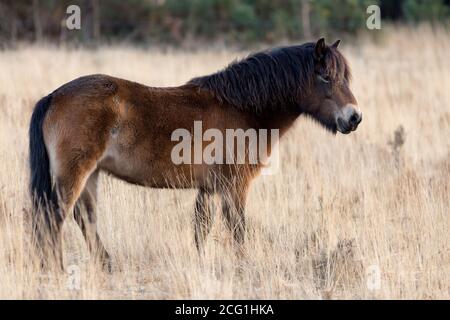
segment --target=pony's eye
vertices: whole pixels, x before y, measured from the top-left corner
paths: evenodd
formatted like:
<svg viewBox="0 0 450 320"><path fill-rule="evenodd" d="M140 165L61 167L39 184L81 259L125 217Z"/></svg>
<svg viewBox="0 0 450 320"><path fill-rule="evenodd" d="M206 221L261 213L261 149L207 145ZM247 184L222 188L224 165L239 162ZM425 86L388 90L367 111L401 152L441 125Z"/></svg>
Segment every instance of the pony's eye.
<svg viewBox="0 0 450 320"><path fill-rule="evenodd" d="M325 83L329 83L331 80L330 76L328 75L318 75L318 77L321 81Z"/></svg>

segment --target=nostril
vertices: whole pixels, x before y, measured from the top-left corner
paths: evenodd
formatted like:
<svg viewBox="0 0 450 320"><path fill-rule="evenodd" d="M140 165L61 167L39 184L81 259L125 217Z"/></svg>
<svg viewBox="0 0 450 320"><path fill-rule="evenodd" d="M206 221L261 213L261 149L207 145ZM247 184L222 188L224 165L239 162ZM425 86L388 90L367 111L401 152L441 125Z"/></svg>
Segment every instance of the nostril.
<svg viewBox="0 0 450 320"><path fill-rule="evenodd" d="M355 113L350 117L349 121L352 125L357 123L359 122L359 118L360 118L358 114L356 113Z"/></svg>

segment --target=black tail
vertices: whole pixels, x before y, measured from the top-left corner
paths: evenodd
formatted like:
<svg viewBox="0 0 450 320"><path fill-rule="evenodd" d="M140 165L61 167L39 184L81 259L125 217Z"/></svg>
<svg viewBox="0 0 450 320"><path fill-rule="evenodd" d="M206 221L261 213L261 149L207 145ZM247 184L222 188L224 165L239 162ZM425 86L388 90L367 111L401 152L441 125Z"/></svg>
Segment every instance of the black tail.
<svg viewBox="0 0 450 320"><path fill-rule="evenodd" d="M32 215L33 227L33 231L43 227L39 222L44 222L44 227L51 228L51 226L57 203L57 198L52 186L49 157L44 143L43 130L43 123L47 112L51 104L52 96L48 95L40 100L36 105L32 115L29 131L29 155L30 177L30 191L33 204L33 211Z"/></svg>

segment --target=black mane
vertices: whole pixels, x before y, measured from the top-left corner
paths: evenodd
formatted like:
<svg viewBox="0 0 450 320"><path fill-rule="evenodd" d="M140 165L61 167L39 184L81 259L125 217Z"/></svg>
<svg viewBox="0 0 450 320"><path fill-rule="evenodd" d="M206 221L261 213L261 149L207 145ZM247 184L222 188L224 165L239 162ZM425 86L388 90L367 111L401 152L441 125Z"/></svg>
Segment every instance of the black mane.
<svg viewBox="0 0 450 320"><path fill-rule="evenodd" d="M213 74L192 79L187 83L211 91L220 102L229 104L241 110L250 111L258 113L268 109L272 111L294 107L297 99L305 94L309 89L314 77L314 60L313 55L314 43L307 43L302 45L283 47L253 54L242 60L232 63L223 70Z"/></svg>

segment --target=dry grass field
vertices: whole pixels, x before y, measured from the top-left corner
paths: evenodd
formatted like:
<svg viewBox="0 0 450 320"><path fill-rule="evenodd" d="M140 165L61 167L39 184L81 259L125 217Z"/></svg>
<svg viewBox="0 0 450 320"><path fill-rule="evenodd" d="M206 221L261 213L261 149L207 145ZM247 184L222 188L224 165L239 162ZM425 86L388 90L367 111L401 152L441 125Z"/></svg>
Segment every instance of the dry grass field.
<svg viewBox="0 0 450 320"><path fill-rule="evenodd" d="M192 222L195 191L146 190L105 176L101 177L99 203L99 228L101 236L114 261L115 271L111 274L102 273L91 263L80 231L71 217L64 226L64 238L66 273L39 273L34 260L29 256L27 220L30 210L30 201L27 193L28 173L27 165L28 125L32 109L37 100L62 84L79 76L94 73L104 73L156 86L180 85L195 76L213 72L246 53L228 50L211 50L189 53L173 50L166 52L125 47L102 47L95 50L71 49L29 45L0 52L0 246L0 298L38 299L173 299L188 298L201 299L426 299L450 299L450 59L450 32L423 27L416 29L401 29L389 32L375 43L367 39L341 44L353 70L352 87L365 116L358 130L350 135L332 135L308 119L301 118L280 144L281 168L277 174L258 178L252 186L247 206L248 230L246 241L247 256L239 262L233 254L228 233L218 215L208 242L205 257L199 260L194 243Z"/></svg>

